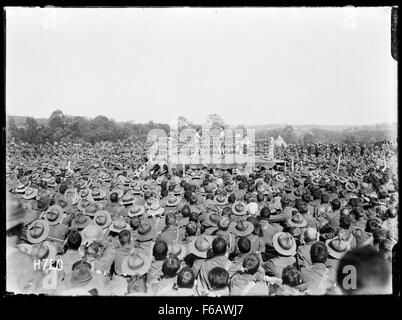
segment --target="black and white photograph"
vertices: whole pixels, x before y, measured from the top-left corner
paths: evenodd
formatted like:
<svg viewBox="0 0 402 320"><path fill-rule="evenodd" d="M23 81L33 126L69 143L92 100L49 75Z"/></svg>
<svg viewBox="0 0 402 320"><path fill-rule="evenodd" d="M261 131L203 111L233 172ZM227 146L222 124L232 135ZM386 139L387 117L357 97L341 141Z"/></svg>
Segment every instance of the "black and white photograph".
<svg viewBox="0 0 402 320"><path fill-rule="evenodd" d="M31 7L4 7L5 105L5 199L6 295L145 297L214 297L239 296L302 296L399 295L398 76L397 7L99 7ZM205 315L241 315L243 306L235 304L196 309L162 304L158 314Z"/></svg>

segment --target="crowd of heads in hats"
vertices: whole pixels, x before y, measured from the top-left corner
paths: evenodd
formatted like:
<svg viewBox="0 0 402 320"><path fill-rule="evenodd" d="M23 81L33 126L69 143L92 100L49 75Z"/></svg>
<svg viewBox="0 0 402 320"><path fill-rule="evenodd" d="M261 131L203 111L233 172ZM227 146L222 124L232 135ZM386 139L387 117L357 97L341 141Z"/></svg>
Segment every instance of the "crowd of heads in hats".
<svg viewBox="0 0 402 320"><path fill-rule="evenodd" d="M242 166L226 169L206 165L196 168L175 169L147 158L148 143L137 141L135 146L116 143L106 143L99 146L44 145L38 148L28 144L13 144L7 147L7 291L14 293L57 295L175 296L310 295L379 294L392 292L392 271L395 266L394 253L398 245L398 195L397 154L390 144L374 145L338 145L334 144L292 145L276 150L275 158L287 161L287 168L257 166L248 171Z"/></svg>

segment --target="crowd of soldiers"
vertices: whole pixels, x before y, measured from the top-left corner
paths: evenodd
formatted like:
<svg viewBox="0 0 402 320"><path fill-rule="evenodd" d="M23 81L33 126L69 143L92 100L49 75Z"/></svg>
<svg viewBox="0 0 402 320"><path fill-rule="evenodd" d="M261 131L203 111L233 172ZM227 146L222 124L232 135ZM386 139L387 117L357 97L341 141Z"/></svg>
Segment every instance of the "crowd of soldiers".
<svg viewBox="0 0 402 320"><path fill-rule="evenodd" d="M147 159L149 144L140 140L134 143L66 144L50 144L39 146L11 143L7 147L6 171L7 205L7 291L11 293L30 293L52 295L143 295L160 296L299 295L383 294L392 292L392 271L395 266L395 250L398 246L398 196L397 151L390 144L372 145L293 145L276 150L276 158L295 162L287 167L257 165L251 169L239 164L228 169L208 165L180 168ZM356 269L355 278L345 282L345 266Z"/></svg>

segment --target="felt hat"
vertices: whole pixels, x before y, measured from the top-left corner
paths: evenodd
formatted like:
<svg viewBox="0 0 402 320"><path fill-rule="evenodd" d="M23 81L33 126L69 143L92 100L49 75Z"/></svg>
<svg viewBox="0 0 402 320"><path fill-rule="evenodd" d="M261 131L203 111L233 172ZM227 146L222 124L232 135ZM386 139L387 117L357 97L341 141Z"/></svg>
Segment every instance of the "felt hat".
<svg viewBox="0 0 402 320"><path fill-rule="evenodd" d="M334 258L338 260L342 258L345 253L350 249L350 242L346 241L339 237L336 237L332 239L329 239L325 242L328 250L328 254Z"/></svg>
<svg viewBox="0 0 402 320"><path fill-rule="evenodd" d="M236 215L242 216L247 214L247 210L246 206L248 206L243 202L239 201L235 201L237 202L233 203L232 208L233 213Z"/></svg>
<svg viewBox="0 0 402 320"><path fill-rule="evenodd" d="M71 225L72 227L76 227L78 229L82 229L84 228L91 223L91 219L88 216L81 212L77 212L75 215L74 219L72 220Z"/></svg>
<svg viewBox="0 0 402 320"><path fill-rule="evenodd" d="M119 216L117 219L113 220L111 225L109 226L109 230L113 232L119 233L123 230L127 230L130 228L128 224L126 222L124 218L125 217Z"/></svg>
<svg viewBox="0 0 402 320"><path fill-rule="evenodd" d="M188 248L190 253L192 253L196 256L202 258L207 258L208 251L212 248L212 244L213 238L212 236L202 235L201 236L195 237L188 243Z"/></svg>
<svg viewBox="0 0 402 320"><path fill-rule="evenodd" d="M50 229L49 223L45 220L35 220L35 221L31 223L28 227L27 234L27 240L31 243L39 243L45 240L47 237L49 233Z"/></svg>
<svg viewBox="0 0 402 320"><path fill-rule="evenodd" d="M142 250L136 250L132 251L129 255L124 258L122 262L122 273L128 275L136 275L134 274L142 275L148 272L149 269L151 265L151 258L145 254Z"/></svg>
<svg viewBox="0 0 402 320"><path fill-rule="evenodd" d="M296 242L292 235L286 232L277 232L273 237L273 245L276 251L280 254L284 256L294 256L296 253Z"/></svg>
<svg viewBox="0 0 402 320"><path fill-rule="evenodd" d="M38 193L38 189L30 188L32 187L26 187L25 190L25 192L23 196L23 199L29 200L30 199L36 198L36 197Z"/></svg>
<svg viewBox="0 0 402 320"><path fill-rule="evenodd" d="M246 236L252 233L254 229L254 225L250 222L245 220L238 220L237 222L233 223L229 226L229 231L237 236Z"/></svg>
<svg viewBox="0 0 402 320"><path fill-rule="evenodd" d="M178 205L182 199L181 197L178 197L173 194L171 194L167 197L166 206L169 207L173 207Z"/></svg>
<svg viewBox="0 0 402 320"><path fill-rule="evenodd" d="M63 209L58 205L51 205L46 211L44 216L49 225L56 225L62 222L62 221L64 217L63 213Z"/></svg>
<svg viewBox="0 0 402 320"><path fill-rule="evenodd" d="M101 210L97 212L96 211L95 217L94 215L93 221L96 225L102 228L106 228L110 226L111 222L111 216L109 212L105 210Z"/></svg>
<svg viewBox="0 0 402 320"><path fill-rule="evenodd" d="M129 217L140 216L145 212L145 210L144 206L138 205L132 205L132 206L128 208L127 214Z"/></svg>
<svg viewBox="0 0 402 320"><path fill-rule="evenodd" d="M99 226L96 224L90 224L84 228L80 233L81 233L82 240L82 244L89 244L95 241L102 239L104 235L103 229Z"/></svg>
<svg viewBox="0 0 402 320"><path fill-rule="evenodd" d="M156 238L157 231L155 225L149 221L142 221L139 226L137 230L137 240L142 242L152 240Z"/></svg>
<svg viewBox="0 0 402 320"><path fill-rule="evenodd" d="M301 213L297 213L293 215L292 218L288 219L287 222L289 226L293 227L297 227L302 228L307 226L307 222Z"/></svg>

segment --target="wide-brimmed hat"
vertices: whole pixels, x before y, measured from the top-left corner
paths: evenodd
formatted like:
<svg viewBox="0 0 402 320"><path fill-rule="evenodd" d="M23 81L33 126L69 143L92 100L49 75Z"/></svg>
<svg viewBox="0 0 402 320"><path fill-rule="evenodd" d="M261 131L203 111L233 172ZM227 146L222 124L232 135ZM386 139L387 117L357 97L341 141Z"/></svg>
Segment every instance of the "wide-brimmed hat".
<svg viewBox="0 0 402 320"><path fill-rule="evenodd" d="M56 180L54 176L52 176L52 177L45 181L47 181L47 186L50 187L55 187L57 185Z"/></svg>
<svg viewBox="0 0 402 320"><path fill-rule="evenodd" d="M71 273L70 278L71 283L75 285L79 285L81 286L86 284L90 282L93 277L91 264L85 260L81 260L81 262L74 267Z"/></svg>
<svg viewBox="0 0 402 320"><path fill-rule="evenodd" d="M67 170L65 174L65 178L69 178L73 176L74 172L71 170Z"/></svg>
<svg viewBox="0 0 402 320"><path fill-rule="evenodd" d="M97 212L96 211L95 217L94 215L93 221L96 225L102 228L106 228L110 226L111 222L111 216L109 212L105 210L101 210Z"/></svg>
<svg viewBox="0 0 402 320"><path fill-rule="evenodd" d="M181 260L187 255L188 251L188 249L186 245L182 243L172 242L174 243L169 244L168 247L168 253L171 255L176 257Z"/></svg>
<svg viewBox="0 0 402 320"><path fill-rule="evenodd" d="M359 179L363 179L363 175L361 171L357 169L356 169L354 173L354 177L358 178Z"/></svg>
<svg viewBox="0 0 402 320"><path fill-rule="evenodd" d="M356 190L355 185L351 182L347 182L345 185L346 190L350 191L351 192L355 192Z"/></svg>
<svg viewBox="0 0 402 320"><path fill-rule="evenodd" d="M264 195L269 193L269 192L266 187L262 184L260 184L257 188L257 192L264 194Z"/></svg>
<svg viewBox="0 0 402 320"><path fill-rule="evenodd" d="M226 185L224 188L225 191L230 194L234 192L234 186L229 184L230 185Z"/></svg>
<svg viewBox="0 0 402 320"><path fill-rule="evenodd" d="M119 216L117 219L113 220L111 225L109 226L109 230L113 232L119 233L123 230L127 230L130 228L128 224L126 222L124 218L125 217Z"/></svg>
<svg viewBox="0 0 402 320"><path fill-rule="evenodd" d="M18 193L25 193L26 187L26 185L25 184L20 182L21 183L18 183L15 189L15 192Z"/></svg>
<svg viewBox="0 0 402 320"><path fill-rule="evenodd" d="M342 183L347 183L348 182L348 178L340 176L338 176L338 181Z"/></svg>
<svg viewBox="0 0 402 320"><path fill-rule="evenodd" d="M151 265L151 261L150 257L145 254L142 250L137 249L132 252L122 260L122 272L123 274L132 275L139 274L137 275L142 275L148 272L149 269Z"/></svg>
<svg viewBox="0 0 402 320"><path fill-rule="evenodd" d="M305 227L307 226L307 222L301 213L297 213L293 215L292 218L288 219L287 222L289 226L294 227L301 227L299 228Z"/></svg>
<svg viewBox="0 0 402 320"><path fill-rule="evenodd" d="M215 204L219 206L224 206L228 204L228 197L225 196L221 194L220 194L215 197Z"/></svg>
<svg viewBox="0 0 402 320"><path fill-rule="evenodd" d="M61 223L61 222L63 219L63 208L58 205L52 205L46 210L45 214L45 218L49 225L55 225Z"/></svg>
<svg viewBox="0 0 402 320"><path fill-rule="evenodd" d="M246 236L252 233L254 229L254 225L250 222L245 220L239 220L236 222L232 223L229 227L228 231L238 236Z"/></svg>
<svg viewBox="0 0 402 320"><path fill-rule="evenodd" d="M243 202L239 201L235 201L232 206L232 210L235 215L237 215L242 216L247 214L247 210L246 206L248 206Z"/></svg>
<svg viewBox="0 0 402 320"><path fill-rule="evenodd" d="M208 250L210 250L212 246L213 236L201 235L197 237L194 237L188 244L188 248L190 253L192 253L198 257L205 258L207 258Z"/></svg>
<svg viewBox="0 0 402 320"><path fill-rule="evenodd" d="M273 235L273 245L276 251L280 254L284 256L294 256L296 253L296 242L292 235L286 232L279 232Z"/></svg>
<svg viewBox="0 0 402 320"><path fill-rule="evenodd" d="M85 214L91 217L94 217L97 211L99 211L101 209L99 204L95 202L91 202L85 209Z"/></svg>
<svg viewBox="0 0 402 320"><path fill-rule="evenodd" d="M278 173L275 177L275 179L279 182L283 182L287 179L286 178L282 173Z"/></svg>
<svg viewBox="0 0 402 320"><path fill-rule="evenodd" d="M88 186L90 182L87 180L80 180L77 184L79 189L81 190L83 189L87 189ZM89 193L90 195L90 190Z"/></svg>
<svg viewBox="0 0 402 320"><path fill-rule="evenodd" d="M120 203L123 205L129 205L134 203L135 202L135 198L133 193L131 192L127 192L127 194L126 192L120 200Z"/></svg>
<svg viewBox="0 0 402 320"><path fill-rule="evenodd" d="M132 206L128 208L127 214L129 217L140 216L145 212L145 210L144 206L138 205L132 205Z"/></svg>
<svg viewBox="0 0 402 320"><path fill-rule="evenodd" d="M45 241L45 242L34 244L31 249L30 253L33 259L43 260L46 259L49 261L55 258L57 254L57 251L56 247L50 244Z"/></svg>
<svg viewBox="0 0 402 320"><path fill-rule="evenodd" d="M183 193L184 193L184 189L179 185L181 184L176 184L173 190L173 194L175 195L179 195Z"/></svg>
<svg viewBox="0 0 402 320"><path fill-rule="evenodd" d="M320 185L321 178L320 176L316 176L312 178L311 181L313 185L318 186Z"/></svg>
<svg viewBox="0 0 402 320"><path fill-rule="evenodd" d="M90 224L84 228L81 232L82 242L82 244L89 244L93 242L101 239L104 235L103 229L99 226L96 224Z"/></svg>
<svg viewBox="0 0 402 320"><path fill-rule="evenodd" d="M91 198L91 189L87 188L83 189L81 189L79 193L79 194L81 198L82 199L86 199Z"/></svg>
<svg viewBox="0 0 402 320"><path fill-rule="evenodd" d="M80 197L76 189L74 188L69 188L71 189L67 189L64 194L65 196L66 197L71 200L72 205L77 204L81 198Z"/></svg>
<svg viewBox="0 0 402 320"><path fill-rule="evenodd" d="M147 241L152 240L156 238L157 231L155 225L149 221L142 221L139 226L137 230L137 240L140 241Z"/></svg>
<svg viewBox="0 0 402 320"><path fill-rule="evenodd" d="M85 212L86 210L93 202L92 202L89 200L85 198L86 199L80 199L77 205L77 208L81 211Z"/></svg>
<svg viewBox="0 0 402 320"><path fill-rule="evenodd" d="M132 189L133 194L140 194L142 191L142 186L140 182L136 180L137 181L133 181L130 185L130 186Z"/></svg>
<svg viewBox="0 0 402 320"><path fill-rule="evenodd" d="M31 223L28 227L27 234L27 240L31 243L39 243L45 240L47 237L49 233L50 229L49 223L45 220L35 220L35 221Z"/></svg>
<svg viewBox="0 0 402 320"><path fill-rule="evenodd" d="M82 229L84 228L91 223L91 219L88 216L81 212L77 212L75 215L74 219L72 220L71 225L72 227L76 227L78 229Z"/></svg>
<svg viewBox="0 0 402 320"><path fill-rule="evenodd" d="M205 220L202 224L207 227L216 227L218 223L221 219L222 218L218 213L214 212L210 212L209 214L208 212Z"/></svg>
<svg viewBox="0 0 402 320"><path fill-rule="evenodd" d="M23 196L23 199L30 200L28 199L32 199L36 197L38 193L38 189L35 189L30 187L26 187L25 190L25 192Z"/></svg>
<svg viewBox="0 0 402 320"><path fill-rule="evenodd" d="M100 200L104 198L106 194L106 192L100 188L98 187L96 187L91 190L91 195L94 200Z"/></svg>
<svg viewBox="0 0 402 320"><path fill-rule="evenodd" d="M149 215L154 217L159 215L163 214L164 210L160 205L159 201L155 199L150 206L147 212Z"/></svg>
<svg viewBox="0 0 402 320"><path fill-rule="evenodd" d="M70 211L72 205L72 201L68 198L64 196L61 196L58 200L57 198L56 204L62 208L63 212L67 212Z"/></svg>
<svg viewBox="0 0 402 320"><path fill-rule="evenodd" d="M169 207L173 207L178 205L182 199L181 197L177 197L176 195L172 194L171 194L167 197L166 206Z"/></svg>
<svg viewBox="0 0 402 320"><path fill-rule="evenodd" d="M342 258L345 253L350 249L350 243L347 241L339 237L335 237L337 238L329 239L326 241L326 245L328 250L328 254L332 256L333 258L338 259L338 260Z"/></svg>

